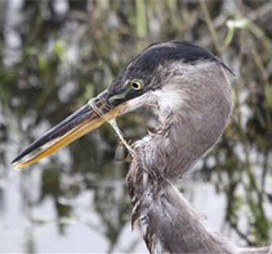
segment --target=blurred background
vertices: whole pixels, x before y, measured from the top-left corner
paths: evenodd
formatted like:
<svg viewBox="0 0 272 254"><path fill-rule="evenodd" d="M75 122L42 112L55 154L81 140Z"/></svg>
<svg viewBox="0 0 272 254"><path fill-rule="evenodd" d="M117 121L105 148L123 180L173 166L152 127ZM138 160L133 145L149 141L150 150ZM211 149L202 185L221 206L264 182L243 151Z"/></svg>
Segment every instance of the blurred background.
<svg viewBox="0 0 272 254"><path fill-rule="evenodd" d="M231 122L217 147L197 165L198 171L177 184L186 198L201 213L205 214L211 226L242 246L259 246L271 243L272 200L272 2L261 0L184 1L176 0L149 1L139 0L46 0L38 1L16 0L0 0L0 252L40 253L51 252L128 253L147 253L146 249L137 231L131 232L130 221L131 208L124 177L128 168L127 163L114 160L114 155L118 145L118 141L112 129L107 125L81 139L47 159L20 172L14 170L9 163L24 147L83 104L90 98L105 89L127 61L151 43L172 40L188 40L201 44L223 59L235 74L232 84L235 103L235 111ZM141 114L131 113L118 120L126 139L132 142L144 136L149 122Z"/></svg>

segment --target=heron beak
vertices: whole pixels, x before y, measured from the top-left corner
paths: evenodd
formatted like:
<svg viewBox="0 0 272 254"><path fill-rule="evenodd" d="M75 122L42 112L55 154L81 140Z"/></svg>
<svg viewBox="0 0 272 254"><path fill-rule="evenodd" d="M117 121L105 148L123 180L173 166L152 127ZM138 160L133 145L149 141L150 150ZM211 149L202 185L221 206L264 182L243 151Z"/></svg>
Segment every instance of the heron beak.
<svg viewBox="0 0 272 254"><path fill-rule="evenodd" d="M12 162L13 166L17 169L30 165L54 153L61 148L71 143L86 134L96 129L106 122L122 114L126 106L125 102L119 104L114 106L114 104L108 103L112 97L107 90L102 93L90 101L85 105L50 130L41 137L35 141L19 154Z"/></svg>

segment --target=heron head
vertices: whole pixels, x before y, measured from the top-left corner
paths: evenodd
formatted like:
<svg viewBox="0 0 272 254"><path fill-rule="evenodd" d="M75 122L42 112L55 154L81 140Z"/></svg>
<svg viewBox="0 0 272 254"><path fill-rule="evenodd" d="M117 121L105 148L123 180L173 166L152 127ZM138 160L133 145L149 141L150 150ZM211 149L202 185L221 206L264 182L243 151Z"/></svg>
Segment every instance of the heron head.
<svg viewBox="0 0 272 254"><path fill-rule="evenodd" d="M35 141L18 155L13 161L14 166L18 168L29 165L49 155L102 125L102 124L127 112L142 106L155 106L163 100L165 104L169 105L180 100L179 94L174 91L175 87L170 85L173 84L180 86L179 83L187 83L181 81L186 79L186 73L188 73L201 63L212 63L228 69L224 64L219 61L216 57L204 49L191 43L185 42L165 42L151 45L125 65L118 75L107 89L96 97L92 99L85 105L46 133L42 137ZM192 71L190 76L195 76L196 72Z"/></svg>

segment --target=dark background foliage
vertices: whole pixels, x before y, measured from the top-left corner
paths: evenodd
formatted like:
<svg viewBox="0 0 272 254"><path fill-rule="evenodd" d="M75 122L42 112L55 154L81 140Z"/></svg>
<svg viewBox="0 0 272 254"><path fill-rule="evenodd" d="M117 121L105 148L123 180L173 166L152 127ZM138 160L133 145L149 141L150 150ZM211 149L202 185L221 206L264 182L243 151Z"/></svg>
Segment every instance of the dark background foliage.
<svg viewBox="0 0 272 254"><path fill-rule="evenodd" d="M21 149L88 100L106 88L127 60L151 43L170 40L188 40L201 44L223 59L236 75L232 83L234 95L235 110L232 120L221 141L214 150L198 164L199 172L178 183L188 199L202 212L206 214L211 225L241 245L262 245L271 242L272 160L272 52L271 48L272 30L272 2L263 0L255 1L244 0L230 1L192 1L169 0L160 1L90 0L46 0L38 1L16 0L0 0L0 240L0 251L25 251L30 253L52 251L121 252L146 251L138 235L131 235L129 221L130 205L125 184L127 164L113 159L118 143L116 136L108 125L76 142L43 162L18 173L11 168L10 162ZM134 141L145 135L147 127L153 120L146 121L144 112L129 114L118 120L127 140Z"/></svg>

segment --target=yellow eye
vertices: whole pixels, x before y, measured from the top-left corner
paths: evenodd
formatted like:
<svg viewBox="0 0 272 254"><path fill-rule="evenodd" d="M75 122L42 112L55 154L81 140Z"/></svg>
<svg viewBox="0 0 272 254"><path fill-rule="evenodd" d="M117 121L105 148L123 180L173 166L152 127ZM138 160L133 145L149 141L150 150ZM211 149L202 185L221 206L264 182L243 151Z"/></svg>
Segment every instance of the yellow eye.
<svg viewBox="0 0 272 254"><path fill-rule="evenodd" d="M142 89L143 89L143 84L141 80L131 80L129 83L130 87L134 90L138 91Z"/></svg>

